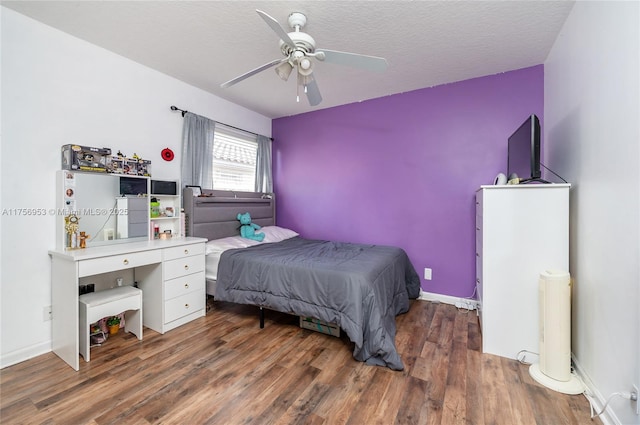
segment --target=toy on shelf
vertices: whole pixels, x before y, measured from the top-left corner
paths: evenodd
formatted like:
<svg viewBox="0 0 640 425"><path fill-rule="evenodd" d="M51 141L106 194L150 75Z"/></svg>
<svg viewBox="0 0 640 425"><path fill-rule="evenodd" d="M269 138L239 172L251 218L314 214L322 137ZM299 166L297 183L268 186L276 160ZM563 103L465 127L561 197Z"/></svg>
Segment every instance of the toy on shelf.
<svg viewBox="0 0 640 425"><path fill-rule="evenodd" d="M151 177L151 161L142 159L137 153L134 153L132 157L128 157L119 150L116 155L110 157L110 165L108 170L110 173L140 176Z"/></svg>
<svg viewBox="0 0 640 425"><path fill-rule="evenodd" d="M62 169L67 170L101 172L106 172L110 169L111 153L111 149L107 148L100 148L68 144L62 146Z"/></svg>

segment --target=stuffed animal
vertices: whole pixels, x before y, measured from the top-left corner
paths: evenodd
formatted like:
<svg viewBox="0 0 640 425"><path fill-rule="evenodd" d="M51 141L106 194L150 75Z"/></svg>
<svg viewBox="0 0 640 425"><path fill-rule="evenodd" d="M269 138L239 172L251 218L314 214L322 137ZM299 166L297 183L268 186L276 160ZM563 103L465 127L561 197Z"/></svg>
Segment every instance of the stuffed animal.
<svg viewBox="0 0 640 425"><path fill-rule="evenodd" d="M265 236L265 233L255 233L255 230L259 230L261 227L256 224L251 222L251 217L248 212L243 214L239 213L236 218L241 222L240 230L241 236L244 238L250 239L262 242Z"/></svg>

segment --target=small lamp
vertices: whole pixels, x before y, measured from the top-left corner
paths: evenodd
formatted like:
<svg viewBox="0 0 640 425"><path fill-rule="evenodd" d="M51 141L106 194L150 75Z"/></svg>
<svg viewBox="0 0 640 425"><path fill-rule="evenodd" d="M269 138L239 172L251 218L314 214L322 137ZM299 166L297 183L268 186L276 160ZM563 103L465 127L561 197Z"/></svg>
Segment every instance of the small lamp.
<svg viewBox="0 0 640 425"><path fill-rule="evenodd" d="M281 64L275 68L275 71L280 78L284 81L287 81L293 69L293 67L288 61Z"/></svg>
<svg viewBox="0 0 640 425"><path fill-rule="evenodd" d="M312 71L312 64L310 59L306 57L304 57L299 60L299 71L301 75L306 76L310 75Z"/></svg>

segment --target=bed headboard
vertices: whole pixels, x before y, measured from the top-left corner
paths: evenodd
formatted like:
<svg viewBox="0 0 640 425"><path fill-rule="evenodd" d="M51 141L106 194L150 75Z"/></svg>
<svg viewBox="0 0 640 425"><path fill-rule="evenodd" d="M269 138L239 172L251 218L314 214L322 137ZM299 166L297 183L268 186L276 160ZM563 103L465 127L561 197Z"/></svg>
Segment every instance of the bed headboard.
<svg viewBox="0 0 640 425"><path fill-rule="evenodd" d="M193 197L193 188L187 187L183 191L183 204L185 212L186 236L203 237L209 240L232 236L238 236L240 223L237 219L237 214L249 212L253 222L261 226L275 226L275 197L271 194L248 192L237 192L201 189L203 196Z"/></svg>

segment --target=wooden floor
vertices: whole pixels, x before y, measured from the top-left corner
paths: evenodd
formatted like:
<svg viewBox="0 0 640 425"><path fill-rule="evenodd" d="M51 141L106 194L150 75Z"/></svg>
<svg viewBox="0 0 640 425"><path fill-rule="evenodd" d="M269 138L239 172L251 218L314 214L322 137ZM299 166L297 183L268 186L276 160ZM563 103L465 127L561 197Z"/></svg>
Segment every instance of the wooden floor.
<svg viewBox="0 0 640 425"><path fill-rule="evenodd" d="M267 311L265 329L259 329L256 308L215 302L205 317L162 335L146 329L143 342L122 332L91 352L91 363L81 362L80 372L75 372L51 352L0 371L0 421L4 424L301 424L500 424L519 425L602 424L597 418L591 423L589 405L584 396L568 396L545 388L530 378L527 366L515 361L480 353L481 337L475 312L460 311L453 306L422 301L412 301L410 312L398 317L396 343L406 368L399 372L356 362L351 355L353 347L346 337L338 338L298 328L296 317Z"/></svg>

